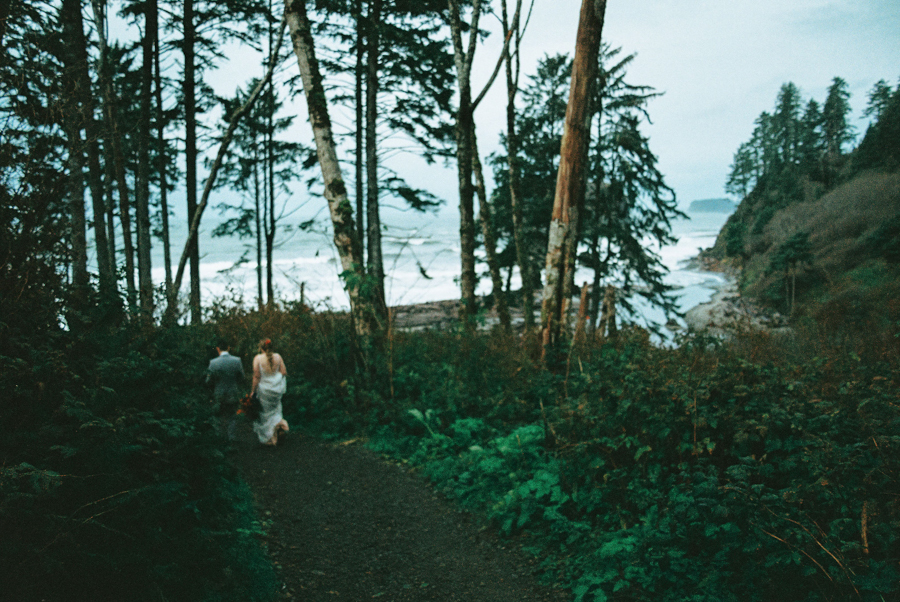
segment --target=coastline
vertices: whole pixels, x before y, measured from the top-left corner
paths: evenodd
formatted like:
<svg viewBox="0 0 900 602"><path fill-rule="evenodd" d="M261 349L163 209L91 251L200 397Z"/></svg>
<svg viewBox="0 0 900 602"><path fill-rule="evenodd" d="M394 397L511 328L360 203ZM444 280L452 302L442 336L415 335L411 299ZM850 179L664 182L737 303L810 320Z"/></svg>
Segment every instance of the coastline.
<svg viewBox="0 0 900 602"><path fill-rule="evenodd" d="M715 336L724 337L737 330L765 331L772 333L789 333L790 329L787 318L776 312L763 308L741 296L737 284L737 273L716 261L698 257L691 261L696 261L696 267L703 271L723 273L727 279L725 283L719 286L709 301L698 305L688 310L683 317L689 331L708 333Z"/></svg>

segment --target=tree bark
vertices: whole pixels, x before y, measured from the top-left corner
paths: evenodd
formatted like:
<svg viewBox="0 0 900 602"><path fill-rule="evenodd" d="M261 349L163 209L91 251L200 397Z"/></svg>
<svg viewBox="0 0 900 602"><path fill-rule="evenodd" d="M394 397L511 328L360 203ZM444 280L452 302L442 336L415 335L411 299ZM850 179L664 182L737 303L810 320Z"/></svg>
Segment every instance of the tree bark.
<svg viewBox="0 0 900 602"><path fill-rule="evenodd" d="M331 217L335 243L343 271L342 276L349 296L356 334L368 343L379 329L371 298L363 286L365 276L363 260L359 251L358 242L351 206L338 161L322 78L315 55L314 44L306 9L306 0L285 0L285 15L290 31L293 46L298 62L324 184L325 195Z"/></svg>
<svg viewBox="0 0 900 602"><path fill-rule="evenodd" d="M150 182L149 147L151 139L151 107L153 72L153 46L157 28L157 10L155 0L149 0L145 5L145 29L142 44L141 90L140 107L140 121L138 129L138 172L136 192L137 245L138 263L138 282L140 313L145 322L152 320L154 300L153 296L154 290L152 279L151 261L150 214L149 210Z"/></svg>
<svg viewBox="0 0 900 602"><path fill-rule="evenodd" d="M62 75L63 90L62 95L63 125L67 140L68 152L67 163L68 173L69 241L72 276L72 305L78 310L86 308L89 296L90 280L87 265L87 220L85 203L84 166L85 168L84 145L82 137L82 112L78 100L82 95L79 89L82 83L79 74L79 62L81 58L77 50L75 26L76 21L80 23L80 5L77 0L65 0L62 5L60 17L63 26L64 52L64 69Z"/></svg>
<svg viewBox="0 0 900 602"><path fill-rule="evenodd" d="M477 138L473 127L471 137L472 145L473 169L475 177L475 185L479 203L479 219L481 226L486 258L492 282L492 294L497 310L500 325L502 330L507 333L512 333L511 321L498 260L496 254L496 241L494 233L491 208L487 197L481 162L479 156Z"/></svg>
<svg viewBox="0 0 900 602"><path fill-rule="evenodd" d="M160 48L159 31L157 27L155 34L154 45L154 64L157 128L158 162L162 238L164 255L166 301L172 296L173 280L171 257L171 246L167 189L168 184L167 175L164 111L162 93L162 83L160 63Z"/></svg>
<svg viewBox="0 0 900 602"><path fill-rule="evenodd" d="M448 0L450 12L450 23L459 92L458 107L455 126L455 134L457 150L458 181L460 196L461 295L462 299L461 317L467 328L474 329L474 317L477 311L475 291L477 283L475 268L475 244L473 162L472 134L474 127L472 96L470 78L471 68L477 41L477 34L469 33L468 47L464 50L462 40L462 26L458 0ZM481 0L474 0L470 31L477 32L481 8Z"/></svg>
<svg viewBox="0 0 900 602"><path fill-rule="evenodd" d="M612 285L607 285L601 308L601 314L599 328L600 337L614 340L617 334L616 313L616 288Z"/></svg>
<svg viewBox="0 0 900 602"><path fill-rule="evenodd" d="M574 269L574 265L567 265L566 248L575 233L571 219L577 215L577 208L581 206L584 195L588 145L590 137L590 92L597 74L601 36L606 4L605 0L583 0L580 15L572 73L556 187L546 260L546 283L543 290L542 317L544 352L550 347L556 346L563 335L562 326L565 322L563 315L566 305L563 300L567 271Z"/></svg>
<svg viewBox="0 0 900 602"><path fill-rule="evenodd" d="M599 236L595 236L591 242L590 253L592 266L594 273L590 296L590 307L588 313L588 324L587 333L589 337L593 337L597 329L597 324L599 316L601 283L601 278L599 256Z"/></svg>
<svg viewBox="0 0 900 602"><path fill-rule="evenodd" d="M80 129L75 124L73 119L66 129L68 144L67 170L69 174L68 199L69 217L68 223L69 235L69 244L72 270L73 306L80 310L87 305L89 286L89 276L87 268L87 222L84 195L84 152Z"/></svg>
<svg viewBox="0 0 900 602"><path fill-rule="evenodd" d="M93 225L99 281L100 296L104 303L113 304L117 302L114 264L110 256L105 221L106 212L103 190L103 175L99 157L99 131L94 115L94 102L88 62L87 42L84 33L83 19L80 0L65 0L63 7L65 18L64 27L67 31L66 41L69 45L75 71L74 76L77 80L76 95L72 100L78 107L78 127L85 131L85 143L84 147L87 152L88 180L92 203Z"/></svg>
<svg viewBox="0 0 900 602"><path fill-rule="evenodd" d="M356 116L355 151L356 230L360 235L359 246L361 255L365 257L365 191L364 180L365 176L364 139L364 72L366 68L364 60L365 56L364 35L365 22L362 13L362 0L355 0L354 7L356 15L356 57L355 80L355 104Z"/></svg>
<svg viewBox="0 0 900 602"><path fill-rule="evenodd" d="M379 206L379 188L377 142L378 93L379 83L378 76L381 15L382 0L370 0L369 5L367 36L366 110L366 130L365 134L366 162L368 245L368 276L373 279L375 309L380 320L385 321L387 316L384 282L384 273Z"/></svg>
<svg viewBox="0 0 900 602"><path fill-rule="evenodd" d="M274 245L276 221L274 216L275 211L274 162L272 143L272 133L269 129L265 135L265 141L264 182L266 187L264 198L266 205L264 212L264 224L266 255L266 304L268 308L273 309L275 304L274 281Z"/></svg>
<svg viewBox="0 0 900 602"><path fill-rule="evenodd" d="M185 122L185 174L186 200L189 230L198 207L197 196L196 90L195 71L195 32L193 0L184 0L183 28L184 82L183 86ZM198 324L202 321L200 295L199 248L196 236L192 237L189 233L190 246L190 282L189 305L192 324ZM175 295L179 288L176 275Z"/></svg>
<svg viewBox="0 0 900 602"><path fill-rule="evenodd" d="M259 168L259 156L258 145L255 132L254 135L253 151L254 157L253 171L254 185L255 223L256 232L257 286L257 302L258 310L262 311L264 304L263 273L262 257L263 251L262 212L262 194L260 185Z"/></svg>
<svg viewBox="0 0 900 602"><path fill-rule="evenodd" d="M274 243L276 235L275 198L275 179L274 132L275 92L271 76L268 83L269 93L267 98L268 104L266 111L267 126L266 131L266 175L268 187L268 223L266 227L266 266L267 306L273 310L275 306L274 275ZM270 23L268 28L270 61L277 62L277 55L273 53L273 39L272 24Z"/></svg>
<svg viewBox="0 0 900 602"><path fill-rule="evenodd" d="M92 0L92 4L99 41L100 53L100 85L103 101L105 128L105 149L107 154L106 163L110 166L116 185L119 202L119 211L123 237L123 249L125 257L125 271L127 305L134 311L137 306L137 291L134 278L135 274L133 238L131 224L129 193L125 170L125 160L121 145L121 135L118 122L117 109L117 99L109 71L106 31L105 0ZM116 265L114 236L110 234L111 261L114 270ZM110 232L114 232L111 214L108 225Z"/></svg>

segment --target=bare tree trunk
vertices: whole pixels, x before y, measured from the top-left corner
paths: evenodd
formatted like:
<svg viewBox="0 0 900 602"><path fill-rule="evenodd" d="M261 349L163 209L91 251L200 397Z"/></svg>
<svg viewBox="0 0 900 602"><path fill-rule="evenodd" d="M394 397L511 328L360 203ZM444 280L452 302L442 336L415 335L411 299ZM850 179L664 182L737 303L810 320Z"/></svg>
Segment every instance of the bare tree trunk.
<svg viewBox="0 0 900 602"><path fill-rule="evenodd" d="M869 555L868 526L868 501L863 501L861 512L861 535L862 549L865 555Z"/></svg>
<svg viewBox="0 0 900 602"><path fill-rule="evenodd" d="M515 100L518 90L518 81L520 69L519 52L521 38L517 18L509 28L507 17L507 2L502 0L502 14L503 26L508 36L515 36L515 52L507 52L505 66L507 89L507 155L514 238L522 285L521 289L525 332L530 332L534 326L534 302L533 279L528 251L523 230L523 215L518 153L519 143L515 120L516 113ZM518 13L521 0L518 1L517 8Z"/></svg>
<svg viewBox="0 0 900 602"><path fill-rule="evenodd" d="M109 141L111 137L108 131L104 131L103 135L104 141L103 151L106 156L104 163L104 206L106 214L106 221L108 250L112 263L113 270L117 272L116 251L115 214L114 181L115 176L113 162L110 155L109 148Z"/></svg>
<svg viewBox="0 0 900 602"><path fill-rule="evenodd" d="M153 72L153 48L157 27L157 14L155 0L149 0L145 5L145 29L142 44L143 51L142 55L140 113L138 152L138 173L136 191L137 243L138 259L138 274L140 313L145 321L152 320L154 302L151 263L150 213L149 209L150 183L149 146L151 138L151 107Z"/></svg>
<svg viewBox="0 0 900 602"><path fill-rule="evenodd" d="M115 129L112 135L115 173L119 203L119 219L122 227L123 247L125 258L125 268L126 294L129 308L136 310L138 305L137 290L135 279L135 259L134 238L132 230L130 195L126 175L124 154L121 147L121 141L118 126L114 125ZM116 125L114 108L110 107L111 118Z"/></svg>
<svg viewBox="0 0 900 602"><path fill-rule="evenodd" d="M477 42L477 34L470 33L467 48L463 49L462 36L462 26L458 0L449 0L450 23L459 91L459 97L455 128L457 151L458 179L460 198L461 293L462 301L461 316L467 328L474 328L474 319L477 309L475 290L477 283L475 263L474 189L472 180L473 162L472 133L474 129L472 96L470 78L472 63ZM481 0L474 0L472 19L469 32L477 32L481 8Z"/></svg>
<svg viewBox="0 0 900 602"><path fill-rule="evenodd" d="M116 107L117 100L109 72L106 30L106 0L92 0L92 6L96 28L98 33L100 52L100 86L103 97L105 128L105 140L104 144L107 155L106 163L116 183L119 202L119 210L123 236L123 248L125 259L126 294L129 307L133 310L137 305L137 292L134 277L134 253L130 214L129 191L125 171L125 161L121 145L121 136L119 128ZM110 208L108 223L112 268L116 267L113 216Z"/></svg>
<svg viewBox="0 0 900 602"><path fill-rule="evenodd" d="M262 311L264 304L263 275L262 257L263 251L262 212L262 204L259 171L259 155L258 146L255 132L254 135L253 151L254 159L253 171L254 185L255 223L256 232L257 286L257 302L258 310Z"/></svg>
<svg viewBox="0 0 900 602"><path fill-rule="evenodd" d="M265 157L265 179L266 191L264 197L266 204L264 224L266 251L266 304L268 308L273 309L275 305L274 280L274 244L276 220L275 219L274 176L271 132L266 132Z"/></svg>
<svg viewBox="0 0 900 602"><path fill-rule="evenodd" d="M374 281L374 303L380 320L386 321L387 316L384 283L384 273L379 206L379 188L377 142L378 92L379 83L378 76L381 15L382 0L370 0L369 4L367 36L366 119L366 161L368 244L368 274Z"/></svg>
<svg viewBox="0 0 900 602"><path fill-rule="evenodd" d="M92 0L95 26L98 33L100 57L99 82L103 100L104 132L104 148L106 155L106 168L109 179L116 182L120 203L120 220L122 224L125 259L126 293L129 306L133 309L137 303L134 276L134 250L132 244L131 225L129 211L128 190L116 113L116 100L109 69L108 58L106 4L105 0ZM114 214L114 203L111 191L107 208L107 217L109 256L110 267L114 282L116 266Z"/></svg>
<svg viewBox="0 0 900 602"><path fill-rule="evenodd" d="M355 154L356 230L360 235L359 246L361 255L365 257L365 225L364 150L364 100L363 93L365 64L364 27L365 22L362 13L362 0L355 0L354 7L356 15L356 56L355 79L355 107L356 111Z"/></svg>
<svg viewBox="0 0 900 602"><path fill-rule="evenodd" d="M68 141L68 157L66 162L69 176L68 195L69 221L68 219L69 241L72 274L73 304L78 310L85 307L88 299L89 285L89 276L87 268L87 238L86 234L87 224L84 195L84 154L81 133L73 119L66 129L66 134Z"/></svg>
<svg viewBox="0 0 900 602"><path fill-rule="evenodd" d="M173 324L177 316L177 295L182 283L185 270L191 250L198 234L200 222L228 148L240 121L247 112L251 109L270 80L274 71L278 54L280 50L286 23L282 22L279 32L275 49L269 58L269 66L265 77L259 82L243 105L233 113L227 129L221 140L217 153L205 185L201 199L191 219L188 235L176 272L173 289L173 296L168 305L164 319L165 324Z"/></svg>
<svg viewBox="0 0 900 602"><path fill-rule="evenodd" d="M185 124L185 158L186 162L185 173L186 199L189 229L198 208L197 193L196 91L195 70L195 32L193 0L184 0L183 27L184 83L183 87ZM190 255L190 282L189 305L192 323L198 324L202 321L200 295L199 250L197 239L188 235L191 240ZM176 295L179 288L177 278L173 293Z"/></svg>
<svg viewBox="0 0 900 602"><path fill-rule="evenodd" d="M473 127L471 136L473 155L473 169L475 177L476 190L479 201L479 219L481 226L486 258L492 282L492 293L497 310L500 326L507 334L512 332L511 321L498 260L496 254L496 240L494 235L491 208L487 197L481 162L479 156L477 138Z"/></svg>
<svg viewBox="0 0 900 602"><path fill-rule="evenodd" d="M612 285L607 285L601 309L601 314L599 328L599 333L602 338L614 339L617 335L616 312L616 288Z"/></svg>
<svg viewBox="0 0 900 602"><path fill-rule="evenodd" d="M589 286L586 282L581 288L580 293L580 302L575 331L573 337L573 345L585 342L586 334L586 322L588 318L589 292Z"/></svg>
<svg viewBox="0 0 900 602"><path fill-rule="evenodd" d="M269 84L268 106L266 112L267 123L266 136L266 154L265 163L267 172L268 198L268 221L266 232L266 268L267 304L270 309L274 309L275 305L274 276L274 244L276 233L275 198L275 188L274 129L275 94L273 82L270 77ZM268 48L273 61L277 61L277 56L272 53L273 45L273 35L271 22L268 29L269 36Z"/></svg>
<svg viewBox="0 0 900 602"><path fill-rule="evenodd" d="M68 30L67 43L71 45L70 49L76 70L74 75L77 79L77 95L73 100L79 106L78 117L79 127L84 130L88 165L88 180L92 203L93 225L99 280L99 289L101 298L104 302L113 304L117 302L114 263L110 256L105 223L105 207L103 189L103 177L99 154L99 129L94 117L94 102L88 62L87 42L84 33L83 19L80 0L65 0L64 9L66 16L64 27Z"/></svg>
<svg viewBox="0 0 900 602"><path fill-rule="evenodd" d="M85 309L89 300L90 282L87 266L87 219L84 195L85 191L84 171L85 161L80 119L78 63L79 59L73 41L74 34L73 29L75 19L72 15L72 11L81 11L77 1L66 0L61 7L61 20L63 24L64 53L63 57L64 65L62 76L62 107L68 154L66 161L68 176L68 233L69 255L71 262L71 284L72 288L71 305L75 311L68 315L72 327L77 327L81 321L79 310Z"/></svg>
<svg viewBox="0 0 900 602"><path fill-rule="evenodd" d="M577 203L569 208L569 234L566 241L563 272L565 276L562 293L562 307L560 317L560 331L566 333L570 332L570 310L572 298L578 290L575 285L575 272L577 268L577 248L580 236L580 222L583 211L584 191L580 196Z"/></svg>
<svg viewBox="0 0 900 602"><path fill-rule="evenodd" d="M168 184L167 175L164 113L162 93L162 83L160 63L160 45L159 32L157 27L154 43L154 66L157 126L158 164L162 238L164 254L165 282L166 301L172 296L173 280L171 254L171 246L167 190Z"/></svg>
<svg viewBox="0 0 900 602"><path fill-rule="evenodd" d="M561 151L546 262L546 282L543 293L542 312L543 341L545 348L555 346L563 335L562 326L565 322L563 313L567 306L563 301L567 270L575 268L566 263L566 250L570 237L574 237L573 210L580 207L584 195L588 145L590 137L590 94L598 69L598 58L606 4L605 0L583 0L580 16Z"/></svg>
<svg viewBox="0 0 900 602"><path fill-rule="evenodd" d="M331 216L335 243L341 262L345 286L348 292L357 335L368 342L379 329L372 302L362 286L365 277L364 264L357 244L359 239L355 231L351 205L338 161L322 78L318 68L311 31L306 9L306 0L285 0L285 15L290 31L294 52L297 57L321 170L323 175L325 194Z"/></svg>

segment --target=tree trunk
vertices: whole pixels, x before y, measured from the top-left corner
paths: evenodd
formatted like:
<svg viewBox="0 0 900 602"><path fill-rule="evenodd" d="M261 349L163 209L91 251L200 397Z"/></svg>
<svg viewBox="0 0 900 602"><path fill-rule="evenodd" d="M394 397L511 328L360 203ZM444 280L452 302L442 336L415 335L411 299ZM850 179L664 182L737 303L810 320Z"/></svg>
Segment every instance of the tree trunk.
<svg viewBox="0 0 900 602"><path fill-rule="evenodd" d="M80 129L75 124L75 119L70 119L66 129L68 148L67 166L69 177L68 195L69 221L68 226L72 276L72 305L77 309L82 309L87 305L89 289L89 276L87 268L87 238L86 234L87 224L84 194L84 152Z"/></svg>
<svg viewBox="0 0 900 602"><path fill-rule="evenodd" d="M265 157L264 167L266 191L263 199L266 204L264 212L264 222L266 262L266 304L268 308L273 309L275 304L274 285L273 279L274 275L273 270L275 223L274 210L275 212L272 143L270 132L266 132Z"/></svg>
<svg viewBox="0 0 900 602"><path fill-rule="evenodd" d="M367 44L366 104L366 130L365 135L366 161L368 244L368 276L373 279L375 308L381 321L385 321L387 316L384 283L384 270L381 235L381 226L379 210L379 188L377 142L378 92L378 76L381 15L382 0L369 0Z"/></svg>
<svg viewBox="0 0 900 602"><path fill-rule="evenodd" d="M266 111L267 126L266 131L266 159L269 207L268 205L268 220L266 241L267 245L267 306L274 309L275 305L274 276L274 243L276 235L276 224L275 207L276 203L275 192L275 166L274 133L275 93L273 81L271 77L268 84L269 94L267 98L268 104ZM271 60L277 63L277 56L273 51L273 25L270 21L268 29L268 47ZM283 31L280 36L283 38Z"/></svg>
<svg viewBox="0 0 900 602"><path fill-rule="evenodd" d="M481 226L486 258L492 282L492 294L497 310L500 326L505 333L512 333L511 321L498 260L496 254L496 241L493 229L492 213L487 196L482 167L478 150L477 138L473 127L471 136L473 156L473 169L475 177L476 190L479 201L479 219Z"/></svg>
<svg viewBox="0 0 900 602"><path fill-rule="evenodd" d="M571 219L577 215L577 209L583 202L591 117L590 104L590 92L597 74L601 35L606 4L605 0L583 0L581 10L563 135L546 261L546 282L543 293L542 310L543 341L545 348L556 346L563 335L562 327L565 323L563 313L567 306L563 299L568 270L574 269L574 265L567 265L566 251L572 237L576 234Z"/></svg>
<svg viewBox="0 0 900 602"><path fill-rule="evenodd" d="M104 303L113 304L117 303L114 263L110 256L105 223L106 214L103 189L103 174L99 157L99 129L94 117L94 102L88 62L87 42L85 38L80 0L65 0L62 7L65 15L64 26L67 31L67 39L74 62L77 94L72 101L78 105L78 127L84 130L88 164L88 180L92 203L93 225L99 281L100 296Z"/></svg>
<svg viewBox="0 0 900 602"><path fill-rule="evenodd" d="M109 149L109 141L111 137L104 124L103 140L104 144L103 151L106 156L104 163L104 207L106 214L106 222L108 249L109 257L111 258L113 270L117 272L116 255L115 209L114 186L114 166Z"/></svg>
<svg viewBox="0 0 900 602"><path fill-rule="evenodd" d="M590 308L588 312L588 324L587 333L590 338L596 333L600 305L601 277L601 271L599 256L599 235L595 235L591 241L590 246L590 253L592 268L594 272L592 286L590 294Z"/></svg>
<svg viewBox="0 0 900 602"><path fill-rule="evenodd" d="M321 170L324 182L325 196L331 216L335 243L340 258L343 271L342 276L349 296L356 334L368 342L379 328L371 299L362 286L365 277L364 264L357 244L359 239L355 231L352 210L338 160L323 83L315 55L314 44L306 9L306 0L285 0L285 15L290 31L294 52L297 57Z"/></svg>
<svg viewBox="0 0 900 602"><path fill-rule="evenodd" d="M255 223L256 232L257 286L257 302L258 310L262 311L264 304L263 275L262 257L263 253L262 210L262 194L260 186L259 167L259 155L258 146L255 132L254 135L253 151L254 159L253 169L254 187Z"/></svg>
<svg viewBox="0 0 900 602"><path fill-rule="evenodd" d="M475 291L477 283L475 263L474 187L472 182L473 168L473 159L472 134L474 127L472 98L470 78L471 68L477 41L477 34L469 33L468 48L464 50L462 42L462 24L457 0L449 0L451 33L453 41L455 62L459 91L459 97L455 128L457 151L458 181L460 197L460 226L462 319L467 328L474 329L474 317L477 311ZM480 0L474 0L470 32L477 32L481 6Z"/></svg>
<svg viewBox="0 0 900 602"><path fill-rule="evenodd" d="M507 2L502 0L502 16L504 29L508 35L515 35L515 52L507 52L505 66L507 89L507 156L514 239L522 286L521 290L523 305L524 326L526 333L531 331L534 326L534 292L532 287L533 281L529 255L526 245L524 233L522 201L518 154L519 143L515 119L516 115L515 100L518 91L520 35L517 18L511 29L507 25ZM515 67L512 66L515 57Z"/></svg>
<svg viewBox="0 0 900 602"><path fill-rule="evenodd" d="M155 32L154 47L154 64L157 128L158 162L162 239L164 252L165 288L167 302L172 297L173 281L171 254L171 246L167 189L167 173L164 112L162 93L162 84L160 62L160 45L158 27Z"/></svg>
<svg viewBox="0 0 900 602"><path fill-rule="evenodd" d="M563 272L565 276L562 293L562 306L560 314L560 331L564 333L570 333L571 300L578 290L575 285L575 272L577 268L577 248L580 235L580 222L583 211L584 192L583 190L576 202L569 209L569 231L565 245Z"/></svg>
<svg viewBox="0 0 900 602"><path fill-rule="evenodd" d="M607 285L601 309L601 314L599 328L599 333L601 338L605 338L614 339L617 335L616 312L616 288L612 285Z"/></svg>
<svg viewBox="0 0 900 602"><path fill-rule="evenodd" d="M356 113L355 154L356 230L360 235L359 246L361 256L365 256L365 211L364 162L364 98L363 94L365 63L364 29L365 25L362 13L362 0L355 0L354 7L356 15L356 56L355 79L355 105Z"/></svg>
<svg viewBox="0 0 900 602"><path fill-rule="evenodd" d="M157 27L157 15L155 0L149 0L145 5L145 31L142 43L142 52L140 115L138 149L138 173L136 191L137 243L138 259L138 276L140 311L142 318L146 321L152 320L154 299L153 298L154 289L152 280L151 261L150 214L149 209L150 181L149 148L151 137L151 107L153 72L153 48Z"/></svg>
<svg viewBox="0 0 900 602"><path fill-rule="evenodd" d="M185 123L185 158L186 162L185 173L186 201L189 229L197 210L197 171L196 110L195 51L195 32L193 0L184 0L183 28L184 82L183 87ZM202 321L200 296L199 249L197 237L191 237L190 258L190 282L189 305L192 324L198 324ZM175 295L179 288L176 282Z"/></svg>
<svg viewBox="0 0 900 602"><path fill-rule="evenodd" d="M79 76L81 58L77 49L77 41L76 22L80 24L80 3L76 0L66 0L62 3L60 18L63 25L64 52L63 95L64 126L68 145L67 165L69 177L68 195L69 217L69 240L72 268L73 306L79 310L85 308L89 299L90 281L87 266L87 220L85 203L84 170L85 165L84 144L82 137L83 115L79 100L83 95L80 89L83 82Z"/></svg>
<svg viewBox="0 0 900 602"><path fill-rule="evenodd" d="M107 156L106 163L116 183L119 202L119 210L123 236L123 249L125 257L125 273L127 302L130 309L135 310L137 305L137 294L135 279L133 238L131 227L129 192L125 170L125 161L121 145L121 136L118 124L117 109L117 99L109 72L106 30L106 5L104 0L92 0L92 6L95 18L95 25L98 32L100 51L100 85L103 101L105 126L104 131L104 145ZM112 268L116 268L113 218L111 208L108 223L110 231L109 240Z"/></svg>

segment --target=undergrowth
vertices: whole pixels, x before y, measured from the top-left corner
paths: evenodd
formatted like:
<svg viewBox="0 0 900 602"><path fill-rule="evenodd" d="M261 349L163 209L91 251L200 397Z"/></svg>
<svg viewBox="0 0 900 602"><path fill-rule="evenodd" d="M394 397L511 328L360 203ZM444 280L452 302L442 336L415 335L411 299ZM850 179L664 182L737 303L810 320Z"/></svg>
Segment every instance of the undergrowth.
<svg viewBox="0 0 900 602"><path fill-rule="evenodd" d="M475 342L429 334L404 340L408 348L394 374L394 398L384 399L381 420L369 428L373 448L418 466L437 488L467 508L488 515L503 533L518 536L543 559L548 576L572 589L576 601L629 600L888 600L900 595L900 411L896 354L889 349L865 361L838 352L801 361L758 361L734 347L703 338L685 340L678 350L655 349L639 335L602 347L551 370L538 369L530 359L509 351L508 340L484 338Z"/></svg>
<svg viewBox="0 0 900 602"><path fill-rule="evenodd" d="M0 410L2 466L0 470L0 560L10 569L3 590L17 600L144 599L269 600L277 582L258 540L264 526L255 518L250 495L225 457L200 382L217 337L227 337L248 368L258 339L271 336L289 368L284 407L292 428L327 437L366 437L373 448L416 466L441 491L466 508L490 518L502 533L516 538L541 559L548 578L571 589L575 601L821 601L897 599L900 588L900 322L851 341L810 333L806 341L748 333L729 342L698 336L684 339L678 349L656 349L641 330L624 330L616 342L585 346L540 365L537 349L515 337L457 332L392 333L366 369L355 372L347 317L311 313L299 306L279 311L252 312L224 305L214 306L208 326L165 330L132 328L77 336L60 332L3 339L0 379L8 398Z"/></svg>
<svg viewBox="0 0 900 602"><path fill-rule="evenodd" d="M43 332L39 336L6 329L0 354L0 388L5 392L0 414L0 562L4 566L1 598L12 600L270 600L278 583L258 537L262 533L253 511L251 495L224 454L226 446L214 429L203 378L213 333L206 329L145 330L126 326L114 332Z"/></svg>

